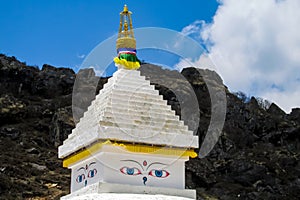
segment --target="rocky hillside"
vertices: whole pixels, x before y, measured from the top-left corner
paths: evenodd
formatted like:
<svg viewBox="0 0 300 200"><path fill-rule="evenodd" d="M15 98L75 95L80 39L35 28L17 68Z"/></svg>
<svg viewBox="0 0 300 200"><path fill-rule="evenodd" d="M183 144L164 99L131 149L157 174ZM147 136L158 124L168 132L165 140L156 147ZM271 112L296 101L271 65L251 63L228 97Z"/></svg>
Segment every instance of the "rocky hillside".
<svg viewBox="0 0 300 200"><path fill-rule="evenodd" d="M70 69L53 67L45 64L41 70L35 67L27 66L13 57L8 57L0 54L0 188L0 199L57 199L61 196L69 193L69 185L70 175L67 169L62 168L62 163L57 157L57 148L71 131L75 124L72 113L72 96L73 86L77 75ZM187 188L196 188L198 199L298 199L300 192L300 109L295 107L290 114L284 113L277 105L273 104L267 109L263 109L253 96L249 102L244 101L225 89L227 101L226 121L220 138L217 144L209 155L203 159L197 158L188 162L186 169L186 182ZM184 76L189 82L194 90L199 103L201 120L200 125L196 132L202 140L208 128L211 116L211 101L205 80L221 80L217 74L208 70L202 70L200 74L195 68L186 68L181 73L171 72L174 76L165 76L165 70L149 64L144 64L141 68L142 74L148 74L150 79L156 87L176 112L188 114L186 124L192 124L192 117L194 112L182 109L173 91L181 83L177 76ZM106 82L108 78L100 78L95 90L98 92ZM80 72L87 75L92 80L97 80L92 70L85 70ZM86 98L83 105L87 106L92 96ZM156 79L164 80L164 85L160 84ZM214 87L218 88L223 86L215 84ZM160 74L160 76L151 76L151 74Z"/></svg>

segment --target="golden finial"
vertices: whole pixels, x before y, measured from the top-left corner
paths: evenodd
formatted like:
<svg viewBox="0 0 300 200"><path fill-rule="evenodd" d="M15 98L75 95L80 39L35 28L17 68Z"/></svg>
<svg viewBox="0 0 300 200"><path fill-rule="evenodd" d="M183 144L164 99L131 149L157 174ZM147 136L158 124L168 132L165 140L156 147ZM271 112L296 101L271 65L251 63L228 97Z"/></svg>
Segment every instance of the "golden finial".
<svg viewBox="0 0 300 200"><path fill-rule="evenodd" d="M126 4L125 4L123 9L123 13L127 13L128 12L128 8Z"/></svg>

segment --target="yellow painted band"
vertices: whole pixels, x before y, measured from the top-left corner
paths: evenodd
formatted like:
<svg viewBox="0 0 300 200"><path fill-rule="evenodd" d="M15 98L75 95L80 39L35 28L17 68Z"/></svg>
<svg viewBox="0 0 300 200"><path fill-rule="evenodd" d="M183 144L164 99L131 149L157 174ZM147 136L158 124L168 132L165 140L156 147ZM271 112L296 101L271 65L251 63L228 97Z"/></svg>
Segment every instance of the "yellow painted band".
<svg viewBox="0 0 300 200"><path fill-rule="evenodd" d="M87 157L91 155L102 148L102 146L106 144L110 144L111 142L108 140L104 142L100 142L96 143L93 145L71 156L70 156L63 160L63 167L67 167L72 164Z"/></svg>
<svg viewBox="0 0 300 200"><path fill-rule="evenodd" d="M170 148L165 147L151 146L139 144L130 144L115 142L113 143L109 140L105 141L102 141L98 142L91 146L63 160L63 167L67 167L74 163L79 161L90 156L101 149L104 145L109 145L118 146L123 148L128 151L138 153L157 154L161 155L178 156L187 156L193 158L197 157L197 153L193 151L195 150L190 149Z"/></svg>

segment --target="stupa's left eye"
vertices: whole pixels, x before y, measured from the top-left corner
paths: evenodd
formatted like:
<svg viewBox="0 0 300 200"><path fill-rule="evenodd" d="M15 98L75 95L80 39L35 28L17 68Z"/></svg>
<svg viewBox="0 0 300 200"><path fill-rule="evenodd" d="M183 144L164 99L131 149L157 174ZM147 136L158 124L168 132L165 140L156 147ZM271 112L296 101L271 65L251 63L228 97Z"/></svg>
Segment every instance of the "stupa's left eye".
<svg viewBox="0 0 300 200"><path fill-rule="evenodd" d="M171 174L167 171L165 170L151 170L149 173L149 175L154 177L163 178L167 177Z"/></svg>
<svg viewBox="0 0 300 200"><path fill-rule="evenodd" d="M139 169L135 168L124 167L119 170L124 174L129 175L137 175L141 174L141 171Z"/></svg>
<svg viewBox="0 0 300 200"><path fill-rule="evenodd" d="M85 175L83 174L79 175L78 175L76 179L77 182L80 183L84 180L85 180Z"/></svg>

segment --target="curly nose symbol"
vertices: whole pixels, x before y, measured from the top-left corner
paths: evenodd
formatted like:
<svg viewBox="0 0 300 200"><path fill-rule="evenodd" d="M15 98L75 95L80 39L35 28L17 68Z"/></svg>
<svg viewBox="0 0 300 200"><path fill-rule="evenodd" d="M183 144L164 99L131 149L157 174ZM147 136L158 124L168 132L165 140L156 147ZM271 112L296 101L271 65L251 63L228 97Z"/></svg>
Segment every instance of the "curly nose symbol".
<svg viewBox="0 0 300 200"><path fill-rule="evenodd" d="M144 185L146 185L147 179L147 177L143 177L143 181Z"/></svg>

